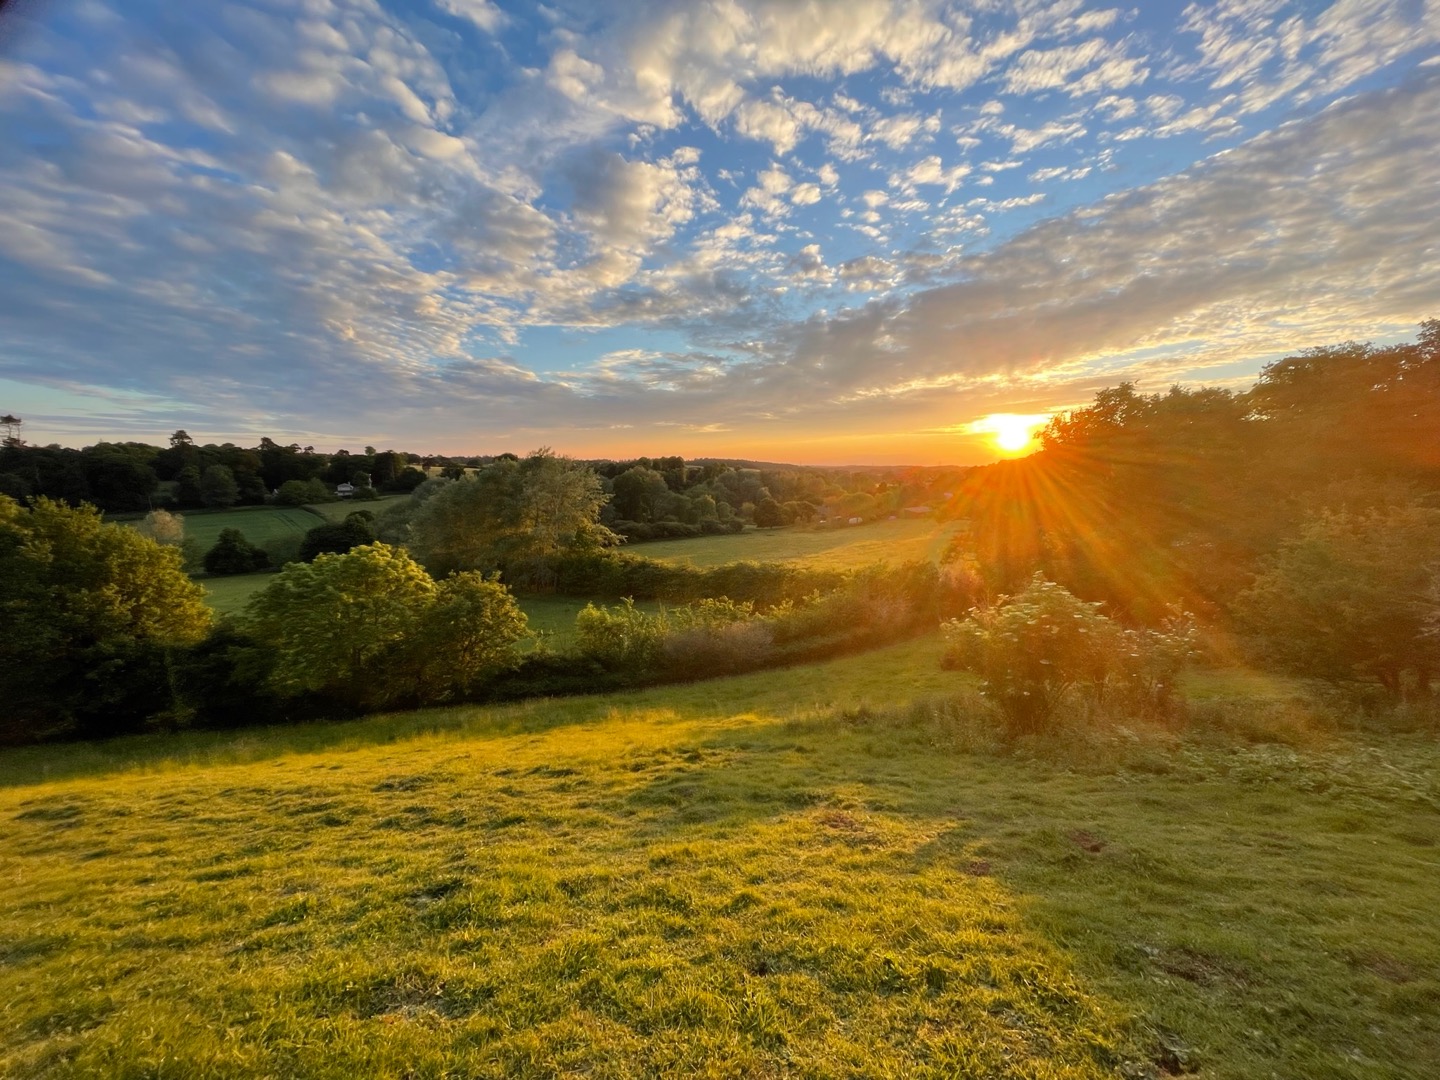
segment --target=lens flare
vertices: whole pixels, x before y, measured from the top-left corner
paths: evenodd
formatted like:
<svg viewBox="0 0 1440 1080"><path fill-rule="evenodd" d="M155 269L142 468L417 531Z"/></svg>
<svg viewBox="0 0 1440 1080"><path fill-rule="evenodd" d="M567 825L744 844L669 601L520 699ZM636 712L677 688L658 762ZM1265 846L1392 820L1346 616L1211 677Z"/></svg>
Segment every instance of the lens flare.
<svg viewBox="0 0 1440 1080"><path fill-rule="evenodd" d="M997 449L1004 453L1013 454L1030 448L1036 431L1050 419L1049 414L1018 414L1002 413L989 415L974 422L969 426L970 432L988 435Z"/></svg>

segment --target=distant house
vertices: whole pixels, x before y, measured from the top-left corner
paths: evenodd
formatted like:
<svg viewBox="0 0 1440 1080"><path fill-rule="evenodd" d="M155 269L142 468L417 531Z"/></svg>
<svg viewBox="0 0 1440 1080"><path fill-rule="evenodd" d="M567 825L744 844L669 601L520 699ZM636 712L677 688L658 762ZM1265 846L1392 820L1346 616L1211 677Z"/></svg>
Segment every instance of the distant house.
<svg viewBox="0 0 1440 1080"><path fill-rule="evenodd" d="M343 482L335 488L335 494L341 498L347 498L352 497L356 489L353 484L347 482Z"/></svg>
<svg viewBox="0 0 1440 1080"><path fill-rule="evenodd" d="M848 519L848 524L853 525L861 524L864 519L858 516L853 516Z"/></svg>

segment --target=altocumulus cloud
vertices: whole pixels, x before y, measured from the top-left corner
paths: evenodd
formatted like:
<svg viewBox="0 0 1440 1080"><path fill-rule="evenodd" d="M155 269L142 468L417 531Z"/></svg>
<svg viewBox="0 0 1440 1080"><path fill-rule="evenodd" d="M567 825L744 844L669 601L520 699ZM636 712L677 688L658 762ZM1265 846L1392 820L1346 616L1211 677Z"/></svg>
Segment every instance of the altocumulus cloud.
<svg viewBox="0 0 1440 1080"><path fill-rule="evenodd" d="M1401 335L1440 308L1440 257L1425 225L1436 219L1440 136L1440 4L1427 1L1191 5L1181 13L1122 10L1070 0L994 5L898 0L510 4L479 0L259 0L222 6L59 0L28 7L8 29L0 69L0 373L14 385L43 388L51 413L28 417L37 434L160 434L175 426L242 437L267 433L465 449L498 437L532 438L587 452L624 431L637 448L692 433L837 428L880 435L1000 408L1070 404L1108 380L1236 377L1279 351L1345 337Z"/></svg>

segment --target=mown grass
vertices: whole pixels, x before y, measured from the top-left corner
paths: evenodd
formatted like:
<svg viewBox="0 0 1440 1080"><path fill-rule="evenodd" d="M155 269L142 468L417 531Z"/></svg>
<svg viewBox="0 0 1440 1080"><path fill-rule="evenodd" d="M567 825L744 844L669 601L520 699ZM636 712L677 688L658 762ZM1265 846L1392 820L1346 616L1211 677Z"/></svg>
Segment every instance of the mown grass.
<svg viewBox="0 0 1440 1080"><path fill-rule="evenodd" d="M752 529L736 534L640 543L620 549L636 555L706 567L744 560L765 562L799 560L820 569L853 569L879 562L894 563L926 559L937 560L957 526L928 520L885 520L857 526L812 527L795 526L777 529Z"/></svg>
<svg viewBox="0 0 1440 1080"><path fill-rule="evenodd" d="M1124 732L1090 738L1087 751L994 748L963 683L936 668L938 643L924 640L825 665L599 698L419 712L339 724L30 749L0 754L0 1073L17 1076L917 1076L1100 1077L1196 1068L1203 1077L1430 1077L1440 1070L1440 932L1432 916L1440 826L1435 739L1285 731L1285 745Z"/></svg>
<svg viewBox="0 0 1440 1080"><path fill-rule="evenodd" d="M377 499L356 501L348 499L338 500L334 502L307 505L305 509L331 522L341 522L350 514L358 511L367 510L377 515L391 503L409 498L407 494L386 494Z"/></svg>
<svg viewBox="0 0 1440 1080"><path fill-rule="evenodd" d="M272 540L302 535L323 522L322 516L313 508L255 506L234 508L220 512L179 512L184 520L186 539L195 541L203 553L214 545L223 529L237 528L252 544L260 546Z"/></svg>

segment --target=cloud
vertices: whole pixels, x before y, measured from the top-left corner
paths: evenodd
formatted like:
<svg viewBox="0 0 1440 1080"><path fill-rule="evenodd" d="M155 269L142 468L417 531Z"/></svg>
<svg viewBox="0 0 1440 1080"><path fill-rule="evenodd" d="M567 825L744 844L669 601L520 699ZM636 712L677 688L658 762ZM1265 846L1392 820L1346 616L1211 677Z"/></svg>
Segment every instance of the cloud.
<svg viewBox="0 0 1440 1080"><path fill-rule="evenodd" d="M91 0L56 13L0 70L0 372L27 383L110 395L97 410L150 417L181 407L244 424L328 429L314 402L363 426L404 415L425 435L450 411L503 432L605 423L744 426L748 416L876 417L1020 382L1042 397L1122 371L1167 371L1251 356L1271 343L1388 331L1435 310L1436 257L1414 222L1434 220L1436 152L1436 68L1420 68L1391 91L1357 90L1401 78L1390 66L1437 41L1426 3L1342 0L1325 8L1244 0L1192 5L1168 36L1164 13L1087 9L1079 2L958 5L947 0L629 0L507 14L489 0L442 0L402 8L388 0L317 0L213 6ZM1196 146L1231 148L1166 177L1194 155ZM1281 114L1289 124L1240 143ZM1106 199L1081 206L1100 183L1112 186Z"/></svg>
<svg viewBox="0 0 1440 1080"><path fill-rule="evenodd" d="M487 33L495 33L506 23L506 15L490 0L435 0L437 6L442 10L452 15L469 21Z"/></svg>

